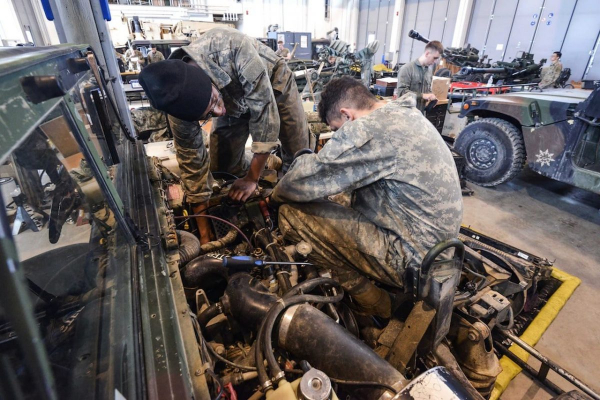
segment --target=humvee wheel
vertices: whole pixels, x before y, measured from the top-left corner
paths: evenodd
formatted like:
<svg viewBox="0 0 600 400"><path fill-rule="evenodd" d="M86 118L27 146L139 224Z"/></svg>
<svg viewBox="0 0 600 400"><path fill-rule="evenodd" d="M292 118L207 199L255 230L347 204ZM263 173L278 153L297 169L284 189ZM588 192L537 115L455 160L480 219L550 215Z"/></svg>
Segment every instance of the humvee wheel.
<svg viewBox="0 0 600 400"><path fill-rule="evenodd" d="M434 76L441 77L451 77L452 73L449 68L441 68L435 72L434 75Z"/></svg>
<svg viewBox="0 0 600 400"><path fill-rule="evenodd" d="M480 185L489 187L496 186L513 178L522 170L526 159L525 148L521 131L514 125L504 120L497 118L483 118L469 124L463 129L456 140L454 147L456 151L464 156L466 163L464 172L467 180Z"/></svg>

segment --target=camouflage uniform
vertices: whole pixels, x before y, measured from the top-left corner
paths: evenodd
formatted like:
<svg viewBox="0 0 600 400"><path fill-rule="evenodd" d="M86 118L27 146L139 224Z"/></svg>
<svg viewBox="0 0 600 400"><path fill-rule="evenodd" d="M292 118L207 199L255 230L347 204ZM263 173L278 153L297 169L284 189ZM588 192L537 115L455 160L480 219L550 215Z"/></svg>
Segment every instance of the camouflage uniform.
<svg viewBox="0 0 600 400"><path fill-rule="evenodd" d="M562 65L558 60L549 66L542 69L541 78L539 85L539 87L543 89L545 88L549 88L553 87L560 74L562 70Z"/></svg>
<svg viewBox="0 0 600 400"><path fill-rule="evenodd" d="M160 141L169 140L170 136L167 124L166 115L165 113L150 107L142 107L131 110L131 115L135 130L136 130L136 136L140 137L145 140L146 139L152 142L156 142Z"/></svg>
<svg viewBox="0 0 600 400"><path fill-rule="evenodd" d="M286 48L282 48L284 49L278 49L276 52L277 55L284 58L288 56L290 54L290 50Z"/></svg>
<svg viewBox="0 0 600 400"><path fill-rule="evenodd" d="M209 155L205 145L201 128L197 121L191 122L181 120L169 115L169 123L173 134L177 160L180 168L183 188L188 202L197 204L207 202L212 195L213 179L209 169L210 161Z"/></svg>
<svg viewBox="0 0 600 400"><path fill-rule="evenodd" d="M163 53L157 50L154 54L151 50L148 54L148 62L149 64L154 63L161 61L165 59Z"/></svg>
<svg viewBox="0 0 600 400"><path fill-rule="evenodd" d="M386 284L402 287L404 270L410 265L419 265L427 251L439 242L458 236L463 208L459 179L451 153L439 134L415 107L414 95L409 94L341 127L319 153L302 156L295 160L290 170L275 188L272 197L273 201L291 203L279 207L279 226L285 238L294 241L304 240L311 244L314 250L310 257L317 265L334 270L348 291L361 280L361 273ZM352 200L350 209L323 199L346 190L352 192Z"/></svg>
<svg viewBox="0 0 600 400"><path fill-rule="evenodd" d="M145 66L145 62L146 62L142 52L139 50L131 48L128 48L124 55L127 67L131 61L132 67L135 70L139 70ZM131 59L135 57L139 58L136 62Z"/></svg>
<svg viewBox="0 0 600 400"><path fill-rule="evenodd" d="M275 150L280 139L282 148L284 167L290 164L295 152L308 146L308 128L294 76L283 59L262 43L231 28L220 27L211 29L191 44L175 51L170 58L191 58L206 72L223 97L227 115L214 119L210 140L210 170L215 171L224 171L243 176L248 166L243 153L248 136L252 135L252 153L267 153ZM204 191L206 176L199 176L205 167L199 163L203 160L193 155L189 157L182 154L180 164L184 163L187 170L194 171L193 178L204 181L187 182L188 195ZM198 133L195 125L170 117L175 141L179 141L178 148L183 149L183 144L196 146L194 135Z"/></svg>
<svg viewBox="0 0 600 400"><path fill-rule="evenodd" d="M398 98L409 92L414 92L417 96L417 105L420 110L423 110L426 102L422 98L422 93L432 93L432 76L433 76L431 68L422 66L417 59L402 66L398 75L398 82L397 86L398 90Z"/></svg>

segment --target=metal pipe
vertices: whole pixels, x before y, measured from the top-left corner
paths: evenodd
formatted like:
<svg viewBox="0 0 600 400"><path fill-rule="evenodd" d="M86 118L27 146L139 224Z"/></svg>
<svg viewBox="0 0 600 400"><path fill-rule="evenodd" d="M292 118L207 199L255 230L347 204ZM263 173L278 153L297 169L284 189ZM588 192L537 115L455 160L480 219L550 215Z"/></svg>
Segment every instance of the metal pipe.
<svg viewBox="0 0 600 400"><path fill-rule="evenodd" d="M446 344L442 343L436 347L433 352L434 356L438 363L448 369L448 370L461 384L466 391L471 395L473 400L484 400L483 396L475 389L464 373L454 356Z"/></svg>
<svg viewBox="0 0 600 400"><path fill-rule="evenodd" d="M580 389L593 398L597 400L600 400L600 395L595 392L588 386L577 378L572 374L548 358L543 355L534 348L515 335L507 331L497 330L503 335L533 356L575 386Z"/></svg>
<svg viewBox="0 0 600 400"><path fill-rule="evenodd" d="M509 350L499 342L495 340L494 347L498 349L502 355L505 355L514 362L521 368L527 372L535 380L539 382L546 387L559 396L565 392L557 386L546 378L542 380L538 375L538 371L537 371Z"/></svg>

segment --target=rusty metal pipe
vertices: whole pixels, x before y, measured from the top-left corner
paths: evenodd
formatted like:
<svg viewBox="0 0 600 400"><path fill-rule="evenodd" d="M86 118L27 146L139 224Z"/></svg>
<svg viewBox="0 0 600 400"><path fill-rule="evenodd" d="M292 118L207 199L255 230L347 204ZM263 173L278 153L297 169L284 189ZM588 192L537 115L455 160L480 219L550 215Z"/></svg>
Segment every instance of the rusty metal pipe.
<svg viewBox="0 0 600 400"><path fill-rule="evenodd" d="M498 330L497 331L540 361L575 386L580 389L595 400L600 400L600 395L594 391L588 386L568 371L540 353L534 348L515 335L508 331Z"/></svg>

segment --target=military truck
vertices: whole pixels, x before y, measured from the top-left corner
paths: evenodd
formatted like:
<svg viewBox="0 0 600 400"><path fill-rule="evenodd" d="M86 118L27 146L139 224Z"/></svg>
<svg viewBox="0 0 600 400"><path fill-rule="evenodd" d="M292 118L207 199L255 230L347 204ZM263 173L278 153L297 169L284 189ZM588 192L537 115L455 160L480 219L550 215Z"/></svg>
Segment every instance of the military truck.
<svg viewBox="0 0 600 400"><path fill-rule="evenodd" d="M510 93L484 97L473 97L463 101L459 117L469 119L466 127L459 133L454 145L455 150L466 158L465 175L468 180L483 186L496 186L516 177L526 164L535 172L553 179L595 192L600 194L600 89L596 88L593 92L579 89L556 89L545 91Z"/></svg>
<svg viewBox="0 0 600 400"><path fill-rule="evenodd" d="M103 73L87 45L63 45L44 48L0 49L0 122L4 128L0 140L0 274L0 399L189 399L308 398L393 399L418 397L467 400L489 397L501 368L495 349L520 335L561 282L553 278L553 263L463 227L460 236L431 247L420 266L407 268L406 290L381 286L402 299L393 318L386 322L353 310L350 298L328 271L306 262L313 249L307 242L286 243L277 227L277 210L265 201L273 182L261 179L259 192L242 205L228 200L231 175L214 173L215 185L205 217L210 219L216 240L200 245L191 204L185 198L172 141L146 143L131 134L121 121ZM448 248L456 248L452 259L437 259Z"/></svg>

